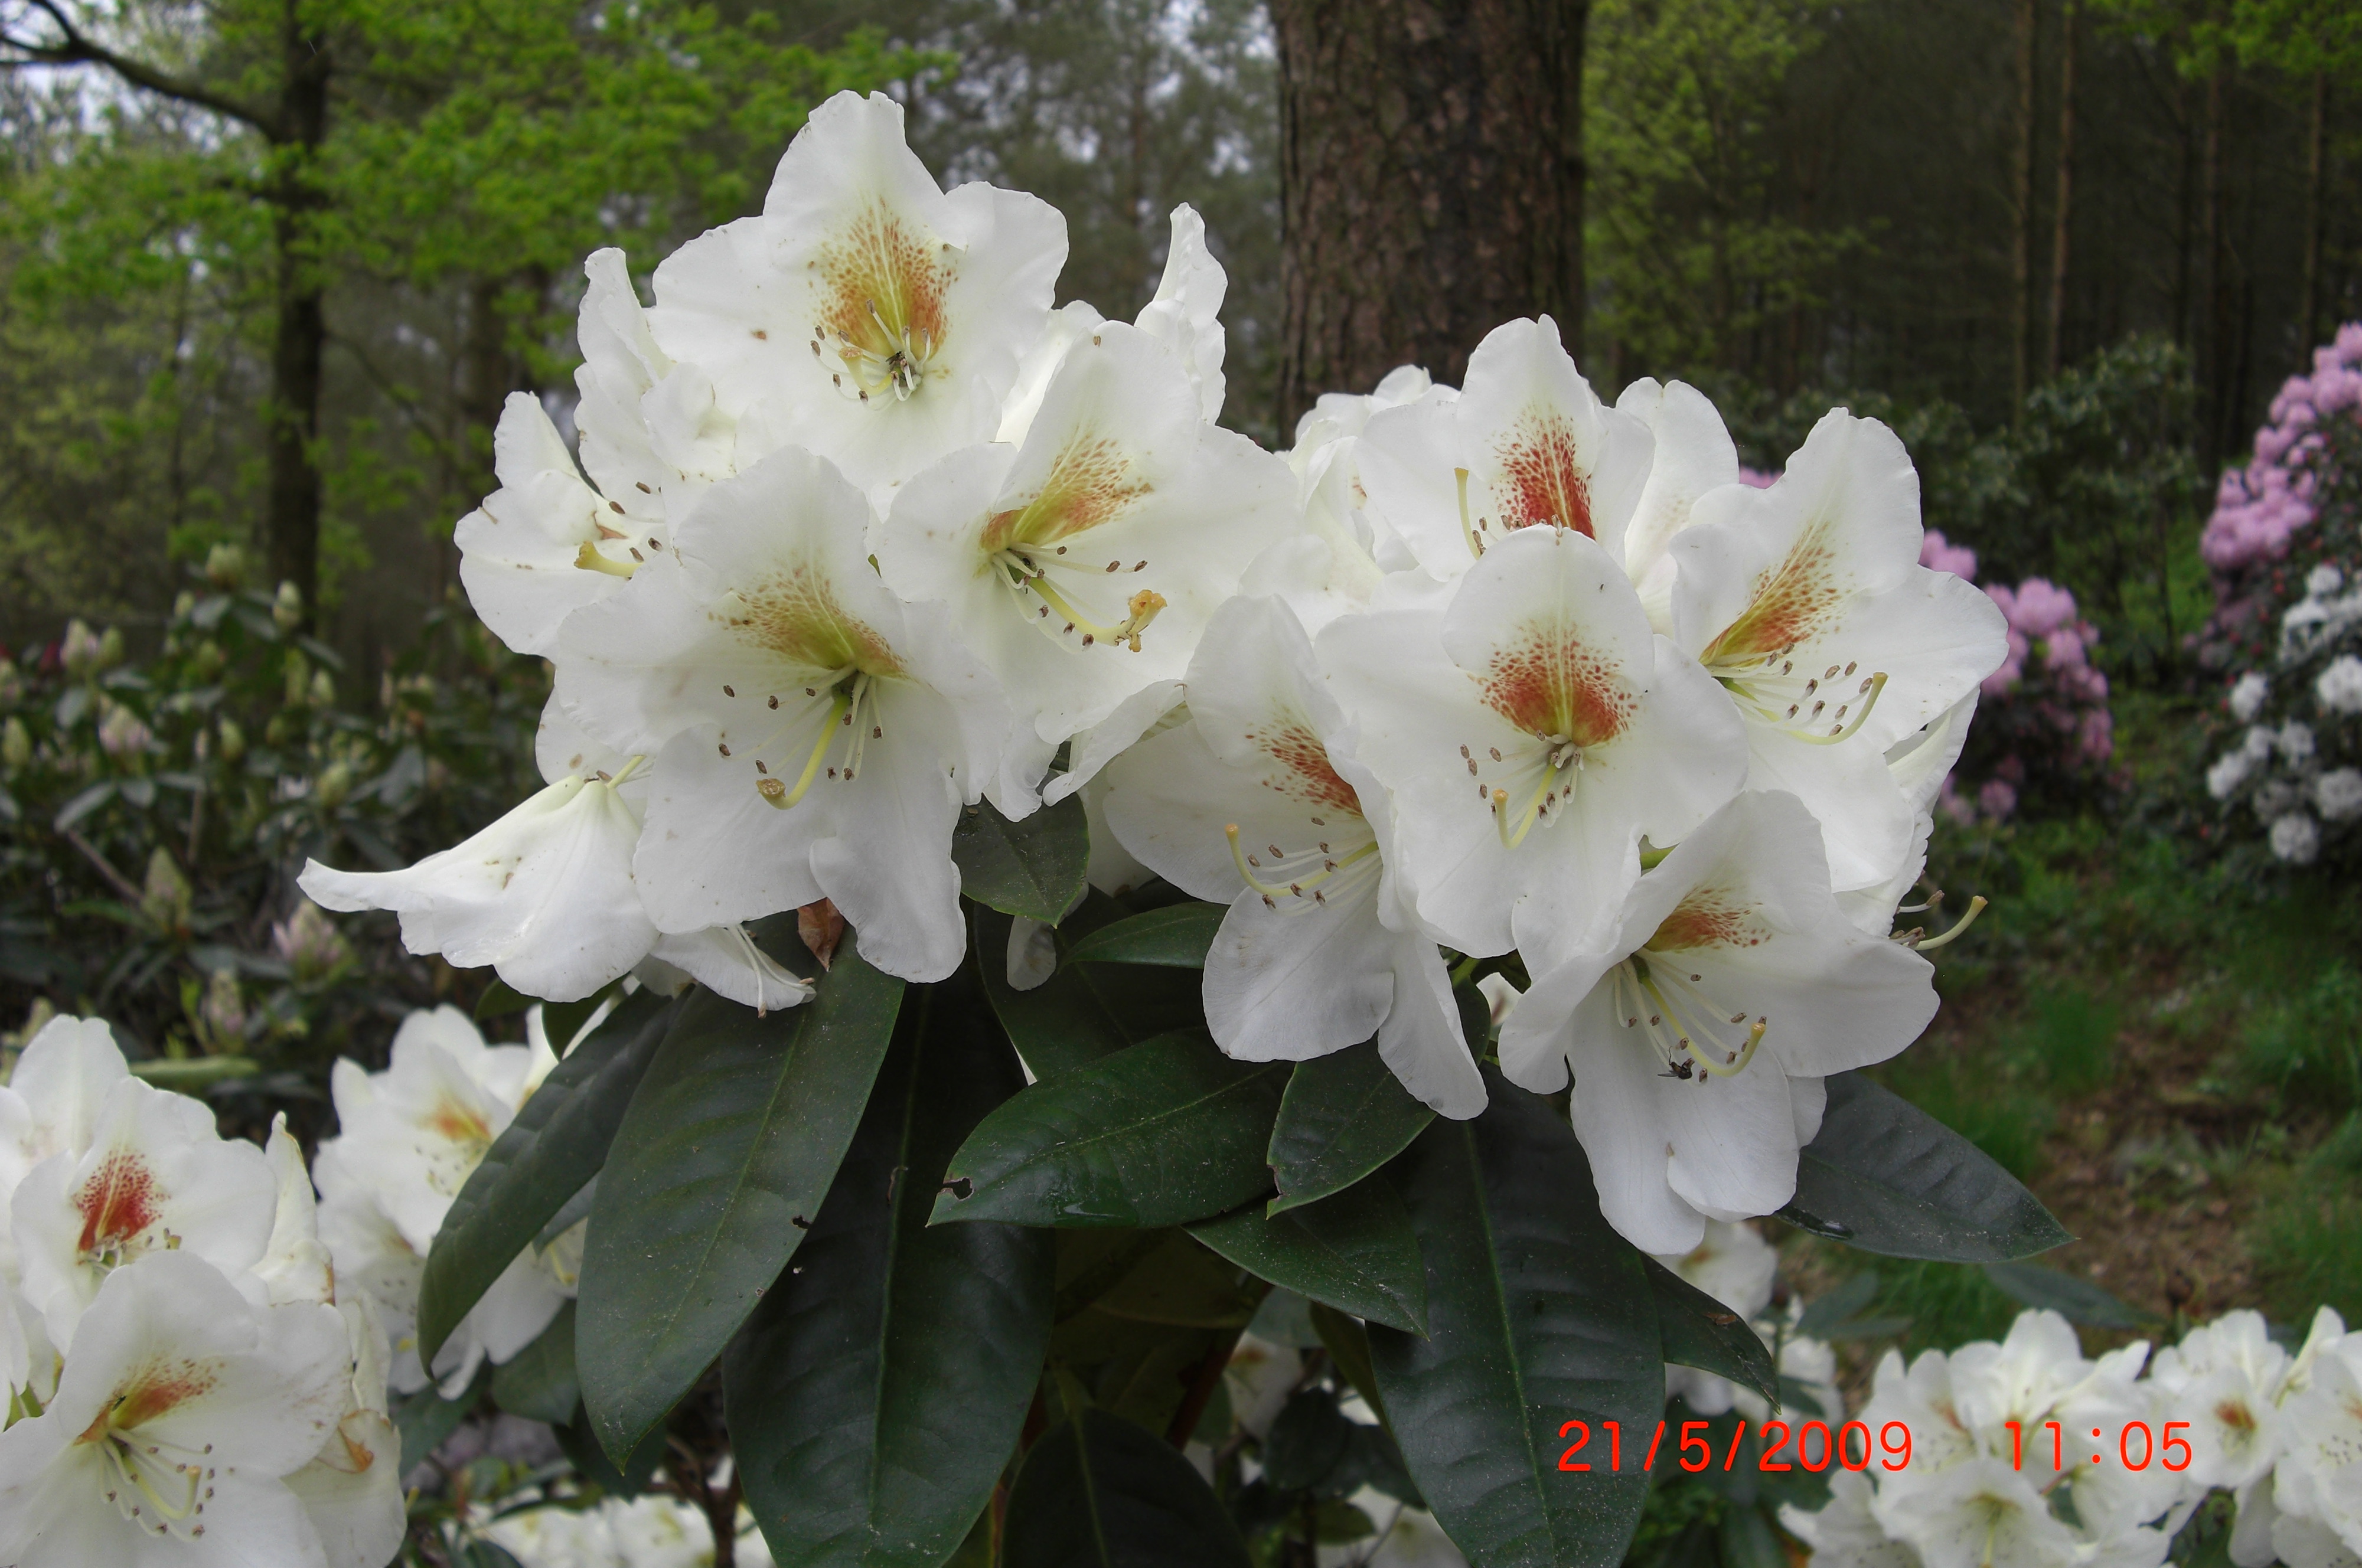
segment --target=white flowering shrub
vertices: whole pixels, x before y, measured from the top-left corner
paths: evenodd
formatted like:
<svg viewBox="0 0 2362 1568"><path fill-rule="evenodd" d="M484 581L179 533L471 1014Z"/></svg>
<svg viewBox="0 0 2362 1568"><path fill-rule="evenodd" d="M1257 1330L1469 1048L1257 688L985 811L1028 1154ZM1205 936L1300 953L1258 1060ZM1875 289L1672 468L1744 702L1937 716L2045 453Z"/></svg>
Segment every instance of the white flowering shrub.
<svg viewBox="0 0 2362 1568"><path fill-rule="evenodd" d="M2216 574L2217 609L2202 637L2205 655L2224 674L2227 742L2206 768L2204 783L2235 838L2259 837L2276 860L2294 865L2352 863L2362 817L2362 587L2352 577L2362 565L2355 490L2362 448L2362 324L2353 324L2316 353L2312 375L2292 378L2277 395L2247 469L2226 475L2202 547Z"/></svg>
<svg viewBox="0 0 2362 1568"><path fill-rule="evenodd" d="M26 1568L191 1562L384 1568L404 1536L399 1441L387 1406L388 1337L371 1296L338 1279L319 1235L313 1187L284 1124L274 1126L268 1149L220 1138L205 1106L133 1077L105 1023L60 1017L28 1044L0 1098L0 1194L8 1219L0 1253L0 1374L8 1397L0 1442L0 1560Z"/></svg>
<svg viewBox="0 0 2362 1568"><path fill-rule="evenodd" d="M1948 1564L2050 1568L2096 1563L2157 1568L2196 1508L2213 1494L2228 1501L2231 1527L2196 1543L2197 1561L2227 1561L2242 1568L2334 1568L2362 1551L2362 1333L2349 1334L2336 1312L2323 1307L2294 1353L2271 1340L2258 1313L2235 1310L2151 1354L2145 1341L2086 1360L2070 1324L2054 1311L2024 1312L2001 1343L1982 1342L1905 1359L1890 1351L1877 1366L1870 1398L1855 1418L1882 1442L1875 1462L1833 1474L1828 1504L1816 1510L1783 1509L1783 1519L1820 1568L1936 1568ZM1910 1463L1892 1465L1891 1433L1907 1433Z"/></svg>
<svg viewBox="0 0 2362 1568"><path fill-rule="evenodd" d="M319 1154L319 1237L393 1333L381 1359L420 1442L482 1399L560 1427L581 1474L624 1494L659 1461L712 1523L744 1504L782 1561L942 1563L980 1540L1010 1563L1053 1561L1086 1522L1109 1559L1245 1562L1245 1540L1316 1514L1350 1535L1364 1491L1420 1506L1471 1562L1616 1562L1636 1527L1671 1363L1769 1404L1831 1370L1669 1268L1764 1214L1878 1252L1980 1262L2029 1254L2065 1239L2040 1204L1963 1140L1859 1075L1915 1040L1937 1008L1928 953L1958 934L1908 924L1937 799L2009 635L1992 599L1922 562L1917 475L1892 430L1832 410L1768 486L1744 482L1723 420L1694 388L1643 381L1604 404L1544 317L1491 332L1455 390L1410 369L1318 404L1283 457L1221 427L1224 274L1184 207L1156 296L1131 323L1053 301L1065 225L1033 197L978 184L944 192L906 147L897 104L841 94L789 147L763 208L668 258L645 303L616 251L590 259L574 450L532 397L513 398L496 435L500 490L458 525L463 583L488 627L556 672L535 745L544 787L481 833L401 870L306 867L304 889L330 911L392 910L409 949L498 974L496 999L542 1000L548 1040L491 1047L454 1013L413 1017L382 1074L337 1070L338 1133ZM1277 1286L1303 1297L1320 1350L1267 1430L1187 1460L1244 1327ZM52 1216L23 1266L35 1333L138 1273ZM247 1242L189 1218L172 1267L252 1268ZM1576 1427L1603 1441L1580 1479L1556 1463Z"/></svg>

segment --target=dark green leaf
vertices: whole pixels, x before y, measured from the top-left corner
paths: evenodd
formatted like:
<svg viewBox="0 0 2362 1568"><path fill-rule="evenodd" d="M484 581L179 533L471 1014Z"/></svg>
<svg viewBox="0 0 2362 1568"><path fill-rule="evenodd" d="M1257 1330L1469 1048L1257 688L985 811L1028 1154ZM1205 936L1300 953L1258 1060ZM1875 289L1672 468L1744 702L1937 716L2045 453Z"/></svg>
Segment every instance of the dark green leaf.
<svg viewBox="0 0 2362 1568"><path fill-rule="evenodd" d="M974 900L1008 914L1056 924L1081 901L1087 890L1086 873L1089 856L1088 830L1082 801L1077 795L1012 823L987 801L968 808L960 817L953 837L952 856L962 875L962 892Z"/></svg>
<svg viewBox="0 0 2362 1568"><path fill-rule="evenodd" d="M1413 1476L1446 1531L1477 1568L1620 1563L1637 1523L1645 1489L1645 1436L1661 1410L1664 1386L1653 1297L1639 1254L1598 1216L1591 1170L1569 1126L1542 1102L1486 1069L1489 1108L1474 1121L1439 1121L1418 1139L1395 1175L1410 1205L1428 1269L1429 1339L1374 1326L1367 1332L1389 1419ZM1575 1462L1592 1464L1587 1474L1559 1472L1564 1423L1588 1421L1594 1437ZM1610 1472L1605 1421L1620 1422L1623 1468Z"/></svg>
<svg viewBox="0 0 2362 1568"><path fill-rule="evenodd" d="M1233 1214L1189 1226L1190 1232L1226 1258L1263 1278L1360 1317L1417 1333L1425 1330L1425 1284L1418 1240L1401 1198L1382 1180L1363 1183L1319 1203L1268 1218L1258 1204Z"/></svg>
<svg viewBox="0 0 2362 1568"><path fill-rule="evenodd" d="M1228 909L1219 904L1194 901L1172 905L1112 922L1079 939L1064 957L1066 963L1107 962L1200 969Z"/></svg>
<svg viewBox="0 0 2362 1568"><path fill-rule="evenodd" d="M1810 1300L1794 1329L1799 1336L1824 1339L1872 1303L1876 1297L1880 1281L1876 1270L1865 1268L1849 1276L1835 1287Z"/></svg>
<svg viewBox="0 0 2362 1568"><path fill-rule="evenodd" d="M1977 1263L2003 1262L2043 1252L2073 1239L2022 1184L1960 1134L1856 1072L1828 1077L1827 1108L1820 1132L1801 1154L1795 1196L1779 1216L1793 1224L1871 1252L1904 1257Z"/></svg>
<svg viewBox="0 0 2362 1568"><path fill-rule="evenodd" d="M1356 1426L1339 1411L1335 1397L1325 1387L1312 1386L1297 1391L1274 1420L1262 1446L1261 1460L1265 1476L1275 1488L1291 1491L1316 1488L1331 1474L1352 1448Z"/></svg>
<svg viewBox="0 0 2362 1568"><path fill-rule="evenodd" d="M454 1568L523 1568L517 1559L504 1548L492 1541L482 1540L471 1540L461 1546L454 1562Z"/></svg>
<svg viewBox="0 0 2362 1568"><path fill-rule="evenodd" d="M997 1485L1036 1389L1048 1335L1055 1270L1052 1232L995 1223L927 1229L926 1219L945 1162L982 1113L1022 1087L1023 1078L969 973L914 993L862 1122L809 1236L723 1358L728 1421L747 1500L783 1568L934 1568L959 1546Z"/></svg>
<svg viewBox="0 0 2362 1568"><path fill-rule="evenodd" d="M1760 1508L1752 1507L1731 1507L1725 1509L1719 1529L1722 1568L1788 1568L1788 1558Z"/></svg>
<svg viewBox="0 0 2362 1568"><path fill-rule="evenodd" d="M665 1449L665 1431L660 1428L653 1430L620 1469L611 1461L593 1434L588 1412L579 1408L569 1423L553 1427L552 1435L569 1462L588 1479L610 1494L627 1498L636 1496L646 1490Z"/></svg>
<svg viewBox="0 0 2362 1568"><path fill-rule="evenodd" d="M422 1359L429 1365L447 1337L541 1229L601 1167L628 1104L677 1015L669 1001L646 991L626 1002L557 1066L494 1143L447 1212L430 1251L421 1286L417 1323Z"/></svg>
<svg viewBox="0 0 2362 1568"><path fill-rule="evenodd" d="M1780 1403L1778 1375L1768 1349L1743 1317L1715 1297L1688 1284L1670 1269L1644 1255L1643 1261L1655 1298L1663 1361L1707 1371L1755 1390L1776 1406Z"/></svg>
<svg viewBox="0 0 2362 1568"><path fill-rule="evenodd" d="M568 1300L540 1336L515 1356L494 1369L491 1388L495 1401L505 1412L557 1425L569 1423L580 1403L574 1349L576 1303Z"/></svg>
<svg viewBox="0 0 2362 1568"><path fill-rule="evenodd" d="M1380 1058L1374 1041L1297 1064L1286 1090L1266 1155L1280 1192L1269 1208L1275 1214L1349 1187L1407 1148L1433 1118L1435 1112L1409 1094Z"/></svg>
<svg viewBox="0 0 2362 1568"><path fill-rule="evenodd" d="M1011 926L1010 917L980 908L975 911L975 944L988 998L1013 1043L1037 1077L1045 1078L1203 1019L1198 977L1191 973L1147 968L1107 969L1065 963L1042 985L1019 992L1006 982L1006 955ZM1094 891L1053 935L1063 952L1103 925L1126 918L1123 906Z"/></svg>
<svg viewBox="0 0 2362 1568"><path fill-rule="evenodd" d="M421 1463L451 1434L471 1411L487 1380L488 1370L480 1373L474 1384L457 1399L442 1399L434 1383L398 1400L391 1412L402 1443L401 1474L405 1474Z"/></svg>
<svg viewBox="0 0 2362 1568"><path fill-rule="evenodd" d="M2028 1307L2055 1310L2072 1322L2093 1327L2136 1330L2152 1325L2158 1320L2093 1283L2044 1265L2015 1262L1986 1264L1983 1272L2002 1291Z"/></svg>
<svg viewBox="0 0 2362 1568"><path fill-rule="evenodd" d="M617 1130L589 1226L579 1293L578 1358L586 1405L600 1440L613 1456L632 1452L724 1347L785 1265L820 1209L889 1044L904 987L861 962L849 934L810 1003L766 1017L701 991L689 997Z"/></svg>
<svg viewBox="0 0 2362 1568"><path fill-rule="evenodd" d="M524 1012L535 1004L535 999L515 990L495 977L487 986L475 1007L473 1017L480 1022Z"/></svg>
<svg viewBox="0 0 2362 1568"><path fill-rule="evenodd" d="M1177 1451L1130 1422L1101 1410L1086 1408L1033 1445L1011 1491L1002 1540L1001 1568L1249 1568L1247 1551L1221 1505L1193 1467Z"/></svg>
<svg viewBox="0 0 2362 1568"><path fill-rule="evenodd" d="M1264 1154L1284 1085L1286 1065L1231 1062L1199 1029L1164 1035L1036 1084L990 1113L955 1156L934 1220L995 1220L1038 1225L1161 1226L1206 1218L1238 1207L1269 1190Z"/></svg>
<svg viewBox="0 0 2362 1568"><path fill-rule="evenodd" d="M582 1026L596 1011L610 992L603 990L571 1002L544 1004L542 1021L545 1036L553 1050L562 1056L568 1054L568 1047Z"/></svg>
<svg viewBox="0 0 2362 1568"><path fill-rule="evenodd" d="M1310 1306L1309 1316L1315 1331L1339 1369L1383 1422L1388 1419L1377 1383L1366 1332L1360 1320L1317 1301Z"/></svg>

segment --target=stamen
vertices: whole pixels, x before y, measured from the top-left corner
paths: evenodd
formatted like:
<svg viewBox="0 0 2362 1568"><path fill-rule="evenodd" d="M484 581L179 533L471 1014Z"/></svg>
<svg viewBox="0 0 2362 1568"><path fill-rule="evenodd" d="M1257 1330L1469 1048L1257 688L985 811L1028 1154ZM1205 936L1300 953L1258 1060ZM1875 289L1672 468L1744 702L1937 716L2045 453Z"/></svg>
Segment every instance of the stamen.
<svg viewBox="0 0 2362 1568"><path fill-rule="evenodd" d="M1981 896L1974 896L1971 900L1969 909L1953 926L1937 936L1930 938L1916 938L1907 941L1905 944L1919 952L1925 952L1946 945L1959 938L1977 920L1988 904L1988 900Z"/></svg>
<svg viewBox="0 0 2362 1568"><path fill-rule="evenodd" d="M629 563L613 560L600 553L592 542L585 541L579 547L574 563L577 568L597 571L626 579L632 577L637 569L637 563Z"/></svg>
<svg viewBox="0 0 2362 1568"><path fill-rule="evenodd" d="M1471 525L1467 495L1470 472L1466 468L1458 468L1454 470L1457 493L1459 520L1464 540L1473 558L1481 558L1485 552L1485 546Z"/></svg>

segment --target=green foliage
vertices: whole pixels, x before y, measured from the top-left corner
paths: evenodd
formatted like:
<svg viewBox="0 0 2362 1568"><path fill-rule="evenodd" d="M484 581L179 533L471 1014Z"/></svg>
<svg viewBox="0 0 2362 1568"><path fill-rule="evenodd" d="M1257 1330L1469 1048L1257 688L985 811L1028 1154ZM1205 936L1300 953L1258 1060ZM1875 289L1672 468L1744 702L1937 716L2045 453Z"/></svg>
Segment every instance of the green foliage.
<svg viewBox="0 0 2362 1568"><path fill-rule="evenodd" d="M1613 337L1618 360L1649 374L1698 378L1716 368L1723 347L1819 300L1819 287L1838 263L1862 248L1863 236L1852 230L1822 231L1771 207L1766 198L1777 168L1766 127L1788 70L1818 42L1815 0L1592 0L1584 61L1589 266L1607 290L1598 326Z"/></svg>
<svg viewBox="0 0 2362 1568"><path fill-rule="evenodd" d="M855 1132L893 1033L904 986L862 963L848 934L811 1003L767 1017L701 992L681 1009L616 1132L592 1209L580 1279L579 1332L585 1404L603 1447L619 1463L695 1384L761 1300L811 1229Z"/></svg>
<svg viewBox="0 0 2362 1568"><path fill-rule="evenodd" d="M1043 807L1021 822L1011 823L988 801L968 808L955 826L951 852L962 876L962 891L969 898L1000 912L1054 925L1079 904L1087 891L1086 877L1089 850L1088 832L1080 798L1072 797L1055 805Z"/></svg>
<svg viewBox="0 0 2362 1568"><path fill-rule="evenodd" d="M1385 1064L1374 1041L1298 1064L1289 1078L1273 1130L1266 1156L1279 1191L1269 1208L1275 1214L1348 1188L1401 1153L1434 1118L1432 1110L1409 1094Z"/></svg>
<svg viewBox="0 0 2362 1568"><path fill-rule="evenodd" d="M423 1364L431 1365L441 1344L512 1262L599 1172L634 1092L671 1028L677 1009L669 999L646 990L620 1006L602 1026L574 1046L503 1130L456 1197L437 1233L421 1283L417 1319L418 1350Z"/></svg>
<svg viewBox="0 0 2362 1568"><path fill-rule="evenodd" d="M1022 1076L971 980L964 977L911 999L860 1125L809 1232L723 1360L723 1380L734 1452L751 1507L787 1562L935 1568L961 1540L999 1482L1035 1392L1049 1333L1055 1270L1051 1235L1015 1225L927 1226L927 1214L950 1155L986 1110L1022 1087Z"/></svg>
<svg viewBox="0 0 2362 1568"><path fill-rule="evenodd" d="M1827 1080L1829 1098L1820 1130L1800 1158L1795 1196L1781 1216L1802 1228L1888 1256L1970 1262L2004 1262L2038 1253L2071 1239L2057 1221L2004 1168L1943 1123L1859 1074L1839 1074Z"/></svg>
<svg viewBox="0 0 2362 1568"><path fill-rule="evenodd" d="M2362 1104L2362 977L2351 964L2339 960L2323 968L2307 987L2269 1001L2246 1021L2240 1034L2239 1070L2246 1078L2314 1107L2337 1112Z"/></svg>
<svg viewBox="0 0 2362 1568"><path fill-rule="evenodd" d="M526 743L547 685L538 662L512 657L462 612L437 613L426 641L382 672L370 708L347 704L370 691L326 643L292 635L292 604L242 584L237 552L224 549L175 606L158 653L133 659L120 633L82 630L61 649L0 666L0 982L14 1017L37 997L109 1018L135 1055L259 1063L231 1077L292 1071L318 1082L335 1055L374 1056L380 1010L430 1002L450 987L452 972L403 955L390 916L333 927L292 886L305 858L362 869L397 867L464 838L536 785Z"/></svg>
<svg viewBox="0 0 2362 1568"><path fill-rule="evenodd" d="M1461 1549L1479 1562L1542 1546L1552 1562L1602 1562L1618 1560L1636 1523L1647 1485L1639 1438L1658 1419L1663 1398L1659 1321L1642 1258L1580 1198L1593 1189L1590 1168L1568 1125L1540 1101L1487 1073L1491 1105L1473 1121L1435 1121L1406 1154L1399 1174L1428 1267L1429 1337L1372 1329L1372 1356L1393 1431L1429 1506ZM1558 1469L1562 1425L1582 1420L1604 1441L1606 1421L1617 1422L1626 1440L1622 1468L1609 1469L1603 1451L1576 1487Z"/></svg>

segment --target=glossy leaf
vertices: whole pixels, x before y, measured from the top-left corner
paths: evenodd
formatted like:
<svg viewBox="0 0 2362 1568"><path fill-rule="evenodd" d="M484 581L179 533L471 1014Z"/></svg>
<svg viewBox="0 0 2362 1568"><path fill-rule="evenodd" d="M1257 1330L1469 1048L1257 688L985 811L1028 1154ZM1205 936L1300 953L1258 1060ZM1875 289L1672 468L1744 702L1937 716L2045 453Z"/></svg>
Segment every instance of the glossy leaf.
<svg viewBox="0 0 2362 1568"><path fill-rule="evenodd" d="M1286 1090L1266 1154L1279 1190L1269 1209L1276 1214L1348 1188L1407 1148L1434 1117L1434 1112L1402 1087L1371 1042L1297 1064Z"/></svg>
<svg viewBox="0 0 2362 1568"><path fill-rule="evenodd" d="M1001 1568L1249 1568L1248 1553L1228 1515L1194 1467L1176 1450L1132 1423L1097 1408L1083 1408L1033 1445L1011 1491L1002 1538Z"/></svg>
<svg viewBox="0 0 2362 1568"><path fill-rule="evenodd" d="M1983 1273L2003 1292L2027 1307L2056 1311L2075 1324L2136 1331L2154 1325L2158 1320L2125 1302L2095 1283L2044 1265L2019 1262L1984 1264Z"/></svg>
<svg viewBox="0 0 2362 1568"><path fill-rule="evenodd" d="M425 1460L458 1427L473 1409L487 1380L487 1371L480 1372L474 1384L457 1399L443 1399L434 1383L395 1400L390 1412L401 1441L403 1474Z"/></svg>
<svg viewBox="0 0 2362 1568"><path fill-rule="evenodd" d="M1024 1082L971 977L916 992L856 1134L809 1235L723 1358L723 1392L745 1495L783 1568L934 1568L960 1546L999 1480L1035 1392L1049 1336L1055 1267L1051 1232L996 1223L926 1228L927 1215L945 1162L979 1117Z"/></svg>
<svg viewBox="0 0 2362 1568"><path fill-rule="evenodd" d="M1114 922L1082 937L1064 957L1067 963L1106 962L1201 969L1228 909L1219 904L1191 901L1175 904Z"/></svg>
<svg viewBox="0 0 2362 1568"><path fill-rule="evenodd" d="M1769 1351L1746 1320L1721 1301L1683 1280L1676 1273L1644 1254L1642 1259L1655 1299L1663 1361L1710 1372L1754 1390L1776 1406L1780 1401L1778 1375Z"/></svg>
<svg viewBox="0 0 2362 1568"><path fill-rule="evenodd" d="M1058 969L1041 985L1021 992L1007 983L1006 956L1011 925L1010 917L980 908L974 912L975 948L992 1008L1023 1059L1038 1077L1045 1078L1203 1019L1198 976L1177 971L1069 965L1062 956ZM1123 907L1094 891L1053 933L1063 953L1100 927L1126 917Z"/></svg>
<svg viewBox="0 0 2362 1568"><path fill-rule="evenodd" d="M1165 1034L1036 1084L988 1114L952 1161L934 1221L995 1220L1039 1225L1153 1227L1196 1220L1232 1209L1269 1190L1264 1154L1285 1081L1286 1064L1241 1064L1223 1056L1201 1029Z"/></svg>
<svg viewBox="0 0 2362 1568"><path fill-rule="evenodd" d="M1488 1068L1489 1109L1473 1121L1439 1121L1424 1132L1392 1175L1407 1198L1427 1261L1429 1339L1374 1325L1367 1333L1392 1428L1413 1477L1447 1532L1477 1568L1619 1563L1637 1523L1646 1485L1643 1436L1661 1411L1664 1386L1653 1297L1639 1255L1599 1217L1589 1165L1564 1120ZM1592 1425L1588 1474L1561 1473L1562 1426L1576 1419ZM1621 1422L1623 1469L1609 1472L1602 1421Z"/></svg>
<svg viewBox="0 0 2362 1568"><path fill-rule="evenodd" d="M674 1002L645 991L627 1001L557 1065L487 1152L445 1215L426 1261L418 1302L418 1333L422 1360L430 1365L444 1341L503 1271L600 1169L632 1097L677 1014Z"/></svg>
<svg viewBox="0 0 2362 1568"><path fill-rule="evenodd" d="M892 1037L903 985L862 963L849 936L810 1003L765 1017L701 991L687 999L618 1129L590 1217L580 1284L577 1361L593 1428L611 1456L631 1452L720 1353L779 1274L821 1209Z"/></svg>
<svg viewBox="0 0 2362 1568"><path fill-rule="evenodd" d="M1088 830L1083 803L1077 795L1012 823L986 801L966 809L956 823L951 854L961 873L963 894L997 911L1055 925L1081 901L1087 890L1086 874L1089 856Z"/></svg>
<svg viewBox="0 0 2362 1568"><path fill-rule="evenodd" d="M1313 1302L1308 1315L1319 1340L1344 1375L1384 1424L1389 1421L1378 1386L1366 1332L1362 1321L1322 1303Z"/></svg>
<svg viewBox="0 0 2362 1568"><path fill-rule="evenodd" d="M1801 1155L1795 1196L1779 1216L1795 1225L1874 1253L1914 1258L1980 1263L2008 1262L2060 1245L2073 1238L2014 1177L1960 1134L1858 1073L1846 1073L1827 1079L1827 1103L1821 1129Z"/></svg>
<svg viewBox="0 0 2362 1568"><path fill-rule="evenodd" d="M541 1335L511 1360L493 1368L491 1390L495 1401L505 1412L557 1426L570 1422L579 1406L579 1388L576 1372L574 1342L577 1304L568 1300Z"/></svg>
<svg viewBox="0 0 2362 1568"><path fill-rule="evenodd" d="M1191 1224L1189 1232L1233 1263L1275 1284L1366 1320L1416 1333L1425 1331L1425 1280L1418 1242L1401 1198L1386 1182L1364 1182L1321 1202L1268 1217L1258 1204L1220 1219Z"/></svg>

